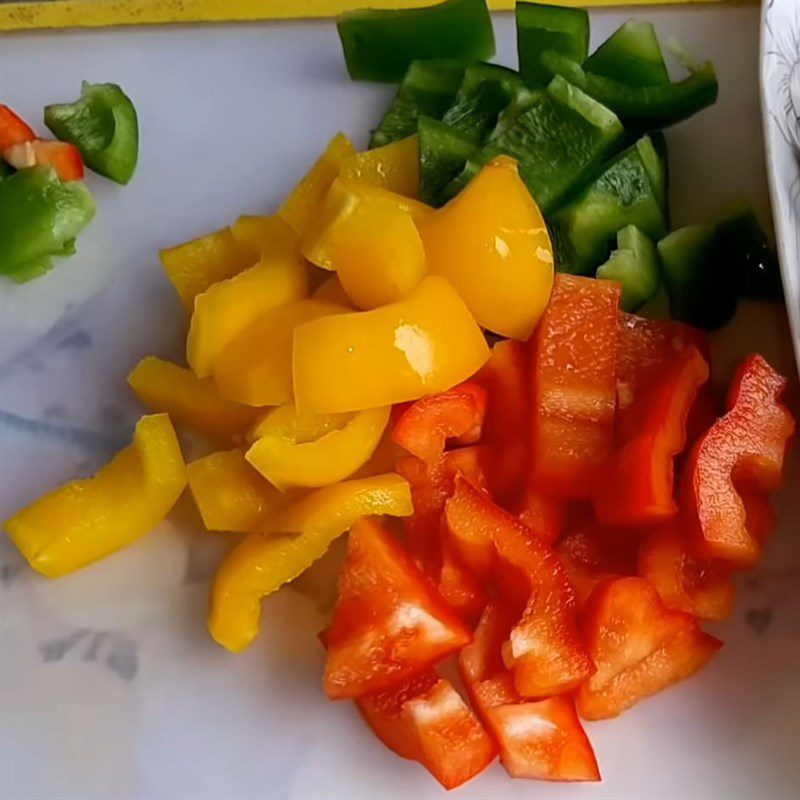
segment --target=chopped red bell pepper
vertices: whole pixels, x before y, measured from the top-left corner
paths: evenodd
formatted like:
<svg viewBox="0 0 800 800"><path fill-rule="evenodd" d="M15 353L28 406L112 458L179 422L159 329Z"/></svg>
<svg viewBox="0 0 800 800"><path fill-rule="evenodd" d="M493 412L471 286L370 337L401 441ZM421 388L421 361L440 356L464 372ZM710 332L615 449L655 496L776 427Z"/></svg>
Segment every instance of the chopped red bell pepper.
<svg viewBox="0 0 800 800"><path fill-rule="evenodd" d="M506 340L497 343L493 346L489 360L472 380L485 388L488 399L483 428L482 443L488 447L491 459L487 472L491 493L501 505L511 502L519 493L522 488L527 470L529 446L530 368L526 344L515 340Z"/></svg>
<svg viewBox="0 0 800 800"><path fill-rule="evenodd" d="M577 709L585 719L600 719L614 717L640 700L692 675L709 661L722 645L720 641L702 631L695 618L686 613L667 609L650 583L642 578L630 577L605 581L595 588L584 610L582 618L584 635L597 670L577 691Z"/></svg>
<svg viewBox="0 0 800 800"><path fill-rule="evenodd" d="M556 546L555 550L567 574L579 607L585 604L596 585L607 579L635 575L637 570L637 556L640 538L630 530L614 530L592 519L583 519L573 522Z"/></svg>
<svg viewBox="0 0 800 800"><path fill-rule="evenodd" d="M699 558L692 553L679 528L674 524L648 534L639 549L638 573L653 585L667 608L683 611L704 620L722 620L728 617L732 611L735 598L735 587L729 570L715 562Z"/></svg>
<svg viewBox="0 0 800 800"><path fill-rule="evenodd" d="M340 572L337 601L327 638L328 652L324 681L325 691L331 699L354 698L396 687L471 641L471 633L451 608L447 605L397 541L374 519L362 518L351 529L346 560Z"/></svg>
<svg viewBox="0 0 800 800"><path fill-rule="evenodd" d="M562 696L539 701L524 701L516 690L512 674L504 668L500 654L501 645L508 637L511 622L507 611L494 602L487 607L476 630L474 641L463 649L459 657L459 671L479 715L499 745L501 760L509 773L514 777L570 781L595 781L600 779L596 759L588 739L577 716L573 699Z"/></svg>
<svg viewBox="0 0 800 800"><path fill-rule="evenodd" d="M441 537L441 566L436 583L439 592L444 600L470 625L474 625L479 618L489 599L485 589L479 580L464 565L445 533Z"/></svg>
<svg viewBox="0 0 800 800"><path fill-rule="evenodd" d="M26 123L6 105L0 104L0 152L4 151L14 145L26 142L31 141L37 138L35 133L30 126Z"/></svg>
<svg viewBox="0 0 800 800"><path fill-rule="evenodd" d="M777 525L777 516L768 494L756 490L739 488L739 493L745 510L746 528L759 543L763 544L772 533Z"/></svg>
<svg viewBox="0 0 800 800"><path fill-rule="evenodd" d="M455 492L446 505L446 518L451 535L465 562L481 574L496 572L500 589L510 601L521 609L521 615L511 632L504 653L506 667L513 669L516 688L524 697L544 697L572 691L593 672L593 666L579 638L575 618L574 597L566 575L556 555L515 517L502 509L464 480L457 478Z"/></svg>
<svg viewBox="0 0 800 800"><path fill-rule="evenodd" d="M685 448L687 420L699 389L708 380L708 364L696 348L689 346L663 364L648 386L639 390L626 415L620 417L615 436L615 451L602 475L599 488L594 497L594 507L598 519L612 525L656 524L670 520L678 514L678 507L673 498L674 458Z"/></svg>
<svg viewBox="0 0 800 800"><path fill-rule="evenodd" d="M54 168L59 178L64 181L81 180L84 176L84 166L79 150L75 145L63 142L41 140L37 139L11 145L3 151L3 158L12 166L18 169L40 165L48 165Z"/></svg>
<svg viewBox="0 0 800 800"><path fill-rule="evenodd" d="M599 475L611 451L616 398L615 383L615 358L619 308L620 286L615 282L558 274L550 300L532 340L532 401L533 417L530 473L532 485L543 492L568 499L591 499Z"/></svg>
<svg viewBox="0 0 800 800"><path fill-rule="evenodd" d="M497 753L496 746L474 714L448 681L439 677L433 670L429 670L391 691L358 699L356 703L363 717L381 741L401 757L420 762L447 789L455 788L478 774L493 761Z"/></svg>
<svg viewBox="0 0 800 800"><path fill-rule="evenodd" d="M397 421L392 433L393 441L430 466L435 466L443 454L447 440L455 439L461 444L474 444L480 437L487 401L486 392L481 386L467 382L441 393L423 398L412 404Z"/></svg>
<svg viewBox="0 0 800 800"><path fill-rule="evenodd" d="M787 383L761 356L751 355L741 365L730 388L727 405L728 410L695 445L687 461L682 486L682 508L687 532L705 557L722 559L738 569L752 565L759 559L761 543L754 530L748 527L747 513L739 490L766 492L775 491L782 482L784 456L795 427L793 417L781 401Z"/></svg>
<svg viewBox="0 0 800 800"><path fill-rule="evenodd" d="M546 495L529 486L523 493L520 501L517 506L517 514L520 520L538 536L544 543L551 545L558 540L562 533L566 522L567 508L567 503L561 499Z"/></svg>

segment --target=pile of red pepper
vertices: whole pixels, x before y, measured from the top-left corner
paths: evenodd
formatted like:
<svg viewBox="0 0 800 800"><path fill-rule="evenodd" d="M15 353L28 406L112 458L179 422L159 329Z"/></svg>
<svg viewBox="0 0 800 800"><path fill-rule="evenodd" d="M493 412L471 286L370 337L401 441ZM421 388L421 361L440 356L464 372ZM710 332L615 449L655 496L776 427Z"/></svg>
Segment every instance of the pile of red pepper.
<svg viewBox="0 0 800 800"><path fill-rule="evenodd" d="M786 383L759 355L747 357L734 377L722 417L708 384L709 358L705 335L680 323L655 321L620 312L618 283L559 274L549 306L529 342L504 341L495 345L489 363L469 382L395 410L393 441L405 450L395 469L411 483L415 512L396 536L375 519L363 518L352 528L332 623L321 636L328 653L323 686L331 699L353 699L375 734L398 755L420 762L448 789L480 773L498 755L512 777L595 782L600 776L593 750L579 719L612 718L641 700L693 674L711 659L723 643L700 628L700 620L719 620L730 614L734 595L733 572L753 566L775 522L769 496L781 483L783 460L795 423L780 399ZM435 670L438 662L455 654L468 700Z"/></svg>

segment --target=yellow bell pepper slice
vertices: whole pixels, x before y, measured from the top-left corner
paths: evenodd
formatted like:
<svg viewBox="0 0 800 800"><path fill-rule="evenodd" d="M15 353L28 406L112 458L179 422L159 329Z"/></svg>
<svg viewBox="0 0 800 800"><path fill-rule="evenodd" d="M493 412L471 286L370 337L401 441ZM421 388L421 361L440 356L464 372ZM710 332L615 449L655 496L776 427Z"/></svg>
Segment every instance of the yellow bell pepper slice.
<svg viewBox="0 0 800 800"><path fill-rule="evenodd" d="M205 291L216 282L230 278L255 264L259 256L258 250L250 243L237 239L230 228L224 228L210 234L173 247L161 250L160 259L168 277L186 308L192 310L195 297Z"/></svg>
<svg viewBox="0 0 800 800"><path fill-rule="evenodd" d="M263 256L279 259L297 257L299 253L299 237L292 227L278 215L268 216L243 215L231 227L232 234L237 241L247 246Z"/></svg>
<svg viewBox="0 0 800 800"><path fill-rule="evenodd" d="M448 389L475 373L489 357L489 351L484 336L461 298L444 277L428 276L403 300L371 311L357 312L318 319L296 327L294 338L294 391L297 407L321 414L361 410L411 400Z"/></svg>
<svg viewBox="0 0 800 800"><path fill-rule="evenodd" d="M308 278L304 265L295 258L270 259L262 259L256 266L228 280L217 283L196 298L187 341L187 361L198 377L206 377L212 374L215 359L234 338L267 311L302 298L307 294Z"/></svg>
<svg viewBox="0 0 800 800"><path fill-rule="evenodd" d="M286 504L287 498L266 481L246 460L243 453L238 450L216 452L187 464L188 484L206 529L210 531L242 532L249 533L261 526L269 516Z"/></svg>
<svg viewBox="0 0 800 800"><path fill-rule="evenodd" d="M333 257L326 247L331 230L335 230L337 226L346 224L354 209L363 204L377 205L409 214L416 224L434 213L434 209L421 202L372 185L339 177L332 183L321 204L318 211L301 240L301 252L310 261L323 269L334 270Z"/></svg>
<svg viewBox="0 0 800 800"><path fill-rule="evenodd" d="M70 482L40 498L16 514L4 524L6 531L33 569L48 577L58 577L78 569L111 554L139 538L164 519L181 494L187 482L185 465L174 429L166 413L142 417L136 427L132 444L120 452L92 478Z"/></svg>
<svg viewBox="0 0 800 800"><path fill-rule="evenodd" d="M415 199L419 197L419 137L415 134L387 145L351 155L342 161L339 174L342 178L363 182L383 188L401 195Z"/></svg>
<svg viewBox="0 0 800 800"><path fill-rule="evenodd" d="M266 531L248 535L221 562L213 581L208 622L209 631L214 640L232 652L238 652L246 648L258 634L262 598L298 576L323 555L334 540L350 528L359 517L366 515L410 516L413 511L409 484L397 474L391 473L364 479L348 481L317 490L287 507L274 518ZM269 535L272 532L298 535Z"/></svg>
<svg viewBox="0 0 800 800"><path fill-rule="evenodd" d="M302 179L279 209L279 216L289 224L301 236L308 228L317 212L322 200L338 173L343 160L355 153L355 149L343 133L338 133L330 142L324 152Z"/></svg>
<svg viewBox="0 0 800 800"><path fill-rule="evenodd" d="M261 424L261 436L246 453L246 460L281 492L293 487L314 488L326 486L348 478L363 466L373 454L389 421L391 406L357 412L341 429L332 430L313 440L299 440L294 431L281 424L270 426L271 416ZM294 412L294 405L288 405L290 409Z"/></svg>
<svg viewBox="0 0 800 800"><path fill-rule="evenodd" d="M314 299L304 299L276 308L261 316L227 344L213 361L213 379L221 394L231 400L251 406L260 407L285 403L292 399L292 350L294 329L300 324L320 317L349 312L350 308Z"/></svg>
<svg viewBox="0 0 800 800"><path fill-rule="evenodd" d="M312 294L312 298L329 302L348 307L352 310L352 301L345 292L337 275L333 274L322 283L319 286Z"/></svg>
<svg viewBox="0 0 800 800"><path fill-rule="evenodd" d="M146 357L128 374L127 381L142 402L154 412L167 412L175 423L216 439L228 440L245 433L255 422L258 412L252 408L223 398L210 378L198 378L191 370L156 357Z"/></svg>
<svg viewBox="0 0 800 800"><path fill-rule="evenodd" d="M246 439L249 444L253 444L262 437L269 434L276 434L291 438L300 443L314 441L332 431L342 429L353 417L354 413L347 413L320 415L311 412L301 413L294 404L289 403L262 412L259 418L247 434Z"/></svg>
<svg viewBox="0 0 800 800"><path fill-rule="evenodd" d="M529 337L548 303L553 284L554 262L552 246L543 217L518 174L517 163L504 155L490 162L461 193L440 210L420 221L418 228L424 244L429 272L447 277L483 327L507 337L525 340Z"/></svg>

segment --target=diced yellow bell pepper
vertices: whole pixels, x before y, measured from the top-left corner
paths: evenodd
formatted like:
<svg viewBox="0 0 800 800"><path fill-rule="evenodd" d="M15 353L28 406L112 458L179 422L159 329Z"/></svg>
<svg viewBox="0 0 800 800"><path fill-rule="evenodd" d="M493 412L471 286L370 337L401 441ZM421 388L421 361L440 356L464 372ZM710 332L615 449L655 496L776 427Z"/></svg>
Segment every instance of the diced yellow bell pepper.
<svg viewBox="0 0 800 800"><path fill-rule="evenodd" d="M363 203L378 205L410 214L413 221L417 223L434 213L434 209L420 202L369 184L345 179L340 177L333 181L312 222L301 239L301 250L304 256L314 264L325 269L334 270L332 255L326 248L325 234L349 218L356 207Z"/></svg>
<svg viewBox="0 0 800 800"><path fill-rule="evenodd" d="M231 400L251 406L260 407L285 403L292 399L292 360L293 332L297 325L320 317L349 312L350 308L314 299L304 299L275 308L262 315L228 343L213 361L213 378L220 393Z"/></svg>
<svg viewBox="0 0 800 800"><path fill-rule="evenodd" d="M239 217L230 228L235 239L264 256L277 259L291 258L299 256L299 236L287 222L277 215L269 216L260 216L247 215Z"/></svg>
<svg viewBox="0 0 800 800"><path fill-rule="evenodd" d="M368 183L411 198L419 198L419 138L416 134L387 145L351 155L342 161L339 175L344 178Z"/></svg>
<svg viewBox="0 0 800 800"><path fill-rule="evenodd" d="M207 290L213 283L230 278L255 264L259 256L258 249L247 243L236 238L230 228L224 228L213 233L170 248L160 250L160 258L167 275L185 306L191 311L196 296Z"/></svg>
<svg viewBox="0 0 800 800"><path fill-rule="evenodd" d="M350 307L352 311L352 302L349 297L345 292L337 275L333 274L318 287L312 294L312 298Z"/></svg>
<svg viewBox="0 0 800 800"><path fill-rule="evenodd" d="M249 444L253 444L261 437L268 434L277 434L291 438L300 443L314 441L332 431L342 429L354 417L353 413L347 413L320 415L311 412L301 413L294 404L289 403L262 412L260 417L246 435L246 439Z"/></svg>
<svg viewBox="0 0 800 800"><path fill-rule="evenodd" d="M391 406L357 412L341 429L332 430L313 440L302 440L281 421L271 426L271 415L260 424L261 436L246 453L247 461L278 489L284 491L292 487L315 488L329 485L348 478L365 464L373 454L389 421ZM272 415L279 414L283 408L295 409L293 403L278 409Z"/></svg>
<svg viewBox="0 0 800 800"><path fill-rule="evenodd" d="M256 266L231 279L217 283L196 298L187 341L187 360L194 372L201 377L206 377L212 373L215 359L235 337L268 311L304 297L307 293L308 279L305 267L299 260L292 258L270 259L261 260Z"/></svg>
<svg viewBox="0 0 800 800"><path fill-rule="evenodd" d="M35 570L48 577L58 577L105 557L131 543L162 521L182 493L187 481L185 465L173 427L166 413L142 417L136 427L132 444L120 452L92 478L70 482L38 499L8 520L4 526L11 539Z"/></svg>
<svg viewBox="0 0 800 800"><path fill-rule="evenodd" d="M222 398L211 378L198 378L191 370L155 357L146 357L127 376L128 383L142 402L153 411L169 413L174 422L213 438L228 440L245 433L255 422L258 412L250 407Z"/></svg>
<svg viewBox="0 0 800 800"><path fill-rule="evenodd" d="M262 598L298 576L325 553L332 542L351 527L358 518L365 515L388 514L394 516L408 516L414 513L409 484L397 474L391 473L364 479L348 481L317 490L287 507L272 520L267 531L248 535L221 562L213 581L208 626L211 636L222 646L233 652L238 652L246 648L258 634ZM269 535L279 533L297 535Z"/></svg>
<svg viewBox="0 0 800 800"><path fill-rule="evenodd" d="M338 133L329 143L324 152L302 179L279 209L279 216L292 226L299 235L303 235L311 223L325 194L338 174L342 160L355 153L355 149L343 133Z"/></svg>
<svg viewBox="0 0 800 800"><path fill-rule="evenodd" d="M212 453L187 465L188 483L206 529L210 531L240 532L251 533L264 523L268 517L286 504L287 497L272 486L247 462L242 451L231 450Z"/></svg>
<svg viewBox="0 0 800 800"><path fill-rule="evenodd" d="M361 410L411 400L450 388L475 373L489 357L489 351L484 336L464 303L446 279L429 275L403 300L371 311L357 312L314 320L296 327L294 341L294 382L295 402L301 410L311 410L321 414Z"/></svg>
<svg viewBox="0 0 800 800"><path fill-rule="evenodd" d="M524 340L529 337L548 303L553 283L554 263L552 246L543 217L518 174L517 164L513 159L503 156L489 163L462 192L441 209L419 222L419 231L423 241L429 271L448 278L482 326L504 336Z"/></svg>

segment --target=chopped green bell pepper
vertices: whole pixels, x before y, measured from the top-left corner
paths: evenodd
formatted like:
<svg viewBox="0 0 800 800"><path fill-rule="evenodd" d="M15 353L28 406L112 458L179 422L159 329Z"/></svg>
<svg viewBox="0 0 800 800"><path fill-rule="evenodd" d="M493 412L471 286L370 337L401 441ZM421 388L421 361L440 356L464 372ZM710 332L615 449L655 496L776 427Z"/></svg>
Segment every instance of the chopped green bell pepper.
<svg viewBox="0 0 800 800"><path fill-rule="evenodd" d="M476 149L475 145L451 127L440 121L422 117L418 125L420 156L420 197L424 202L437 207L442 205L443 199L442 195L445 188L464 168L467 161Z"/></svg>
<svg viewBox="0 0 800 800"><path fill-rule="evenodd" d="M95 208L90 192L83 181L61 182L50 166L38 166L20 170L0 183L0 273L17 282L25 282L46 272L51 268L51 256L65 256L75 252L75 238L94 216Z"/></svg>
<svg viewBox="0 0 800 800"><path fill-rule="evenodd" d="M0 181L4 180L14 174L15 170L6 162L0 159Z"/></svg>
<svg viewBox="0 0 800 800"><path fill-rule="evenodd" d="M435 5L419 8L392 10L367 9L346 13L339 17L337 28L342 44L348 71L352 79L382 82L401 81L412 61L422 59L456 59L466 62L491 58L496 50L491 20L485 0L446 0Z"/></svg>
<svg viewBox="0 0 800 800"><path fill-rule="evenodd" d="M591 274L607 257L610 246L619 230L628 225L635 225L653 239L659 239L667 233L667 219L662 201L665 178L660 170L661 163L649 137L645 136L607 164L596 178L565 206L549 217L548 222L556 253L556 267L559 271L581 274Z"/></svg>
<svg viewBox="0 0 800 800"><path fill-rule="evenodd" d="M692 66L689 77L679 82L653 86L633 86L601 75L586 71L576 62L554 51L547 51L541 55L541 64L552 75L561 76L618 115L626 127L636 130L650 130L667 127L692 115L717 101L718 86L713 66L709 63Z"/></svg>
<svg viewBox="0 0 800 800"><path fill-rule="evenodd" d="M467 67L463 80L452 106L444 113L443 122L456 130L466 139L477 144L495 127L499 116L519 90L524 86L523 80L517 72L498 65L477 62Z"/></svg>
<svg viewBox="0 0 800 800"><path fill-rule="evenodd" d="M560 205L568 194L585 181L615 147L624 135L624 129L615 115L563 79L557 76L545 90L523 91L524 102L515 103L514 114L504 114L484 147L469 160L463 172L450 184L445 193L447 197L452 197L465 186L484 164L502 153L518 159L520 175L543 213L547 214Z"/></svg>
<svg viewBox="0 0 800 800"><path fill-rule="evenodd" d="M138 161L138 121L136 111L129 97L115 84L90 84L83 81L80 99L74 103L46 106L44 116L45 124L58 139L74 144L80 152L84 162L90 169L120 184L127 184L133 175Z"/></svg>
<svg viewBox="0 0 800 800"><path fill-rule="evenodd" d="M416 132L418 119L423 116L439 120L453 102L465 74L465 64L452 60L412 61L399 87L397 94L378 127L372 133L369 145L372 148L379 147L412 135Z"/></svg>
<svg viewBox="0 0 800 800"><path fill-rule="evenodd" d="M626 22L601 45L583 64L584 71L605 77L632 86L652 86L669 84L670 80L661 49L652 23L631 19Z"/></svg>
<svg viewBox="0 0 800 800"><path fill-rule="evenodd" d="M516 9L517 46L520 72L528 83L534 86L547 86L552 76L540 65L540 56L546 50L554 50L580 63L587 57L590 31L588 14L585 10L517 1Z"/></svg>
<svg viewBox="0 0 800 800"><path fill-rule="evenodd" d="M620 305L624 310L630 312L634 311L657 294L660 284L660 273L658 252L655 244L647 235L634 225L629 225L617 232L617 249L612 252L607 262L599 267L596 274L598 278L614 280L620 283L622 290Z"/></svg>

